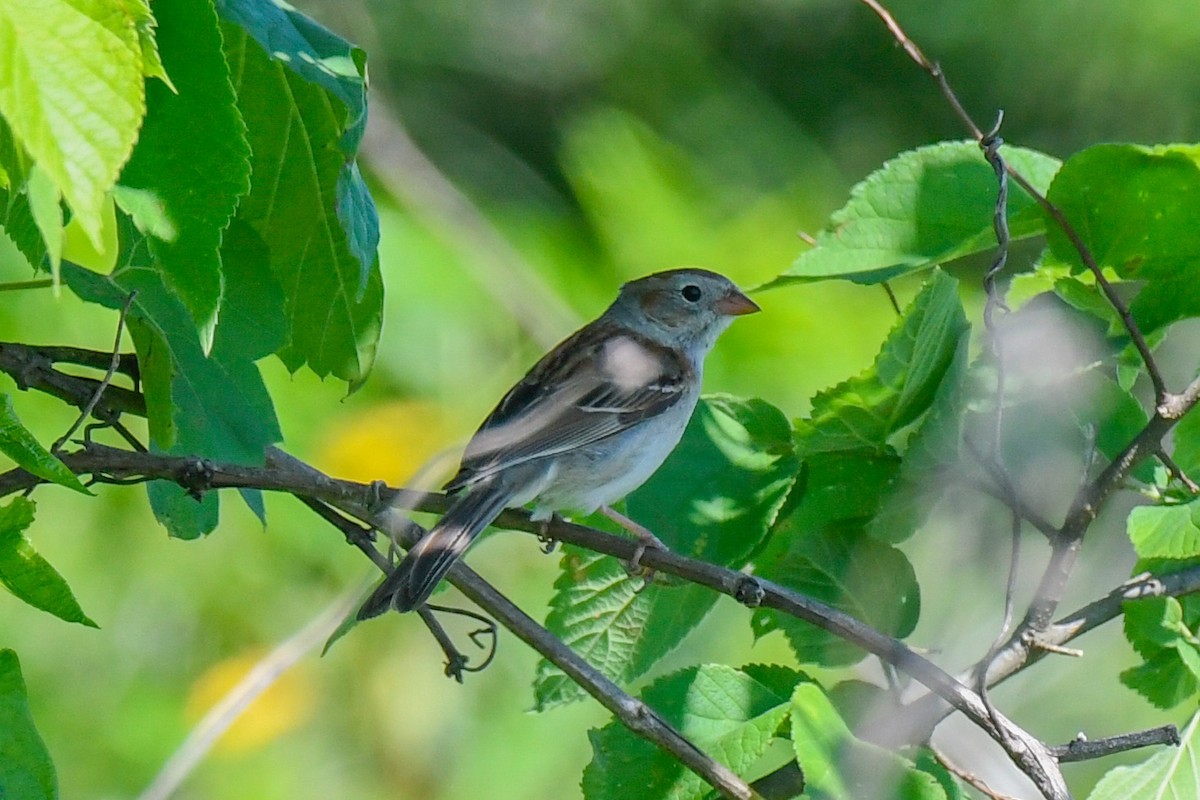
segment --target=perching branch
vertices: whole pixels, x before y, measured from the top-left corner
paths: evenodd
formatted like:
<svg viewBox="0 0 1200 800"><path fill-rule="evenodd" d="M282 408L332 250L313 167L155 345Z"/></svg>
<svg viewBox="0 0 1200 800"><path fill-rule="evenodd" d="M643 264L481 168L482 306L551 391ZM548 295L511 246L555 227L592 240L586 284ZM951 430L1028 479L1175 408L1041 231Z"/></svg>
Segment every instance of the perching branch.
<svg viewBox="0 0 1200 800"><path fill-rule="evenodd" d="M785 587L722 567L693 559L668 551L651 549L642 558L646 567L710 588L749 605L763 605L815 624L863 648L918 680L978 724L997 741L1015 743L1009 754L1051 800L1069 797L1061 772L1048 747L999 714L994 723L978 694L894 638L885 635L834 608ZM370 485L332 479L277 450L272 452L268 465L261 468L204 461L198 471L196 458L133 452L92 443L61 458L75 474L92 475L97 482L164 479L179 482L204 473L209 488L255 488L309 497L342 509L385 531L390 524L385 512L369 510L379 500L388 507L443 512L448 504L442 494L380 489ZM526 511L508 510L497 519L498 526L547 536L628 561L638 548L635 541L564 521L533 522ZM513 632L527 642L538 642L539 651L575 679L586 679L593 669L565 647L561 652L547 645L544 651L527 617L493 604L490 594L469 582L474 573L461 563L450 572L450 580L509 628L515 621L524 626ZM585 685L589 692L633 721L655 732L660 725L646 722L638 700L614 694L606 679ZM36 485L42 480L19 469L0 474L0 496ZM416 536L410 531L399 532L402 543L411 544ZM684 760L688 755L672 749L671 753ZM546 632L545 636L561 647L557 639ZM563 660L567 652L577 661Z"/></svg>

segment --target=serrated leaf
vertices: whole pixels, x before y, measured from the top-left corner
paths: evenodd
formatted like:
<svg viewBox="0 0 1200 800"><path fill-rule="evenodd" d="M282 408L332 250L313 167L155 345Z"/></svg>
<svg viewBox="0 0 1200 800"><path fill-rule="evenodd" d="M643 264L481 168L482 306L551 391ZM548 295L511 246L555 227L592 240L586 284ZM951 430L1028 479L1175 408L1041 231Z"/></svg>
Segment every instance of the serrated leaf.
<svg viewBox="0 0 1200 800"><path fill-rule="evenodd" d="M142 45L136 29L136 16L126 4L99 0L44 0L35 4L23 0L0 0L0 78L0 113L8 122L17 140L62 193L92 241L99 247L102 203L134 145L145 110Z"/></svg>
<svg viewBox="0 0 1200 800"><path fill-rule="evenodd" d="M773 282L773 286L799 281L839 277L872 284L996 246L992 226L997 189L996 177L976 142L943 142L900 154L853 188L848 203L831 217L829 225L817 235L815 246L799 256L790 269ZM1044 193L1060 163L1055 159L1027 148L1003 147L1001 152L1008 163L1022 172L1038 190ZM1011 237L1016 240L1042 234L1045 226L1032 198L1010 182L1008 209Z"/></svg>
<svg viewBox="0 0 1200 800"><path fill-rule="evenodd" d="M0 190L0 225L3 229L3 233L9 238L32 267L36 269L40 268L47 255L46 245L34 219L27 195L20 191Z"/></svg>
<svg viewBox="0 0 1200 800"><path fill-rule="evenodd" d="M777 409L762 401L715 396L702 399L678 447L654 476L627 498L627 514L656 533L671 550L713 563L740 569L761 543L794 478L796 467L787 420ZM568 548L546 626L616 682L627 682L641 675L678 644L710 611L718 596L704 587L653 584L639 593L641 578L630 577L616 560ZM581 697L579 688L548 662L541 662L535 682L536 707L540 710Z"/></svg>
<svg viewBox="0 0 1200 800"><path fill-rule="evenodd" d="M0 583L19 599L34 607L52 614L66 621L79 623L91 627L98 627L82 610L65 580L35 549L23 532L33 520L35 507L33 502L17 496L0 509Z"/></svg>
<svg viewBox="0 0 1200 800"><path fill-rule="evenodd" d="M1178 747L1162 747L1140 764L1115 767L1098 782L1087 800L1129 800L1133 798L1161 798L1165 800L1189 800L1200 795L1200 756L1196 751L1196 732L1200 714L1194 714L1180 734L1181 742Z"/></svg>
<svg viewBox="0 0 1200 800"><path fill-rule="evenodd" d="M47 173L35 164L29 171L25 188L31 214L43 241L53 279L57 285L63 252L64 238L64 222L59 189Z"/></svg>
<svg viewBox="0 0 1200 800"><path fill-rule="evenodd" d="M765 577L834 606L875 628L897 638L907 636L915 627L920 612L920 594L914 570L903 552L865 534L859 524L826 526L817 533L786 526L775 534L792 540L793 547L774 568L760 571ZM866 655L863 651L831 633L808 623L769 609L755 610L751 625L757 638L776 629L783 631L799 662L835 666L856 663Z"/></svg>
<svg viewBox="0 0 1200 800"><path fill-rule="evenodd" d="M210 354L206 358L190 316L179 301L165 288L156 269L127 263L106 277L64 264L64 279L70 288L85 299L114 308L122 305L131 290L139 293L130 307L129 327L139 358L153 450L175 454L199 456L248 465L262 465L266 447L282 439L272 403L252 355L261 355L270 342L240 319L244 311L219 328ZM159 481L147 485L156 514L173 535L189 539L212 531L217 521L217 495L209 491L199 503L177 485ZM226 276L232 297L237 297L243 309L261 301L266 309L273 301L269 284L256 285L239 269L231 269Z"/></svg>
<svg viewBox="0 0 1200 800"><path fill-rule="evenodd" d="M872 367L857 377L817 394L813 399L810 417L796 422L796 444L802 455L806 454L863 448L884 449L889 436L913 421L928 408L968 326L957 292L957 281L939 270L934 272L889 334Z"/></svg>
<svg viewBox="0 0 1200 800"><path fill-rule="evenodd" d="M59 797L57 775L45 744L37 730L29 706L27 692L16 653L9 649L0 650L0 755L0 797L24 800L55 800Z"/></svg>
<svg viewBox="0 0 1200 800"><path fill-rule="evenodd" d="M1156 146L1097 145L1078 152L1064 163L1049 189L1048 198L1067 216L1102 268L1112 268L1121 279L1146 282L1129 307L1142 330L1146 333L1182 318L1200 315L1200 165L1196 164L1200 149L1190 145ZM1084 269L1079 256L1062 230L1049 224L1047 238L1052 255L1077 270Z"/></svg>
<svg viewBox="0 0 1200 800"><path fill-rule="evenodd" d="M352 160L358 141L361 108L346 104L351 96L360 98L364 90L360 52L310 21L299 27L295 13L261 4L219 3L221 15L238 21L270 44L265 53L240 25L224 23L226 50L235 78L239 108L248 126L252 157L253 187L238 209L238 218L250 224L269 249L271 266L284 289L290 337L279 355L291 371L306 364L320 376L331 374L357 385L371 368L380 327L383 291L376 254L378 222L374 206ZM273 19L279 13L287 18L278 30L260 29L256 8Z"/></svg>
<svg viewBox="0 0 1200 800"><path fill-rule="evenodd" d="M165 68L172 76L174 88L157 81L147 85L147 117L134 151L120 178L122 186L154 196L174 235L169 237L154 235L154 227L161 233L163 225L141 226L151 234L149 245L155 267L192 316L205 352L210 349L223 289L220 252L222 234L237 207L238 199L250 190L250 152L226 63L216 15L209 0L156 0L154 7L160 26L159 35ZM181 146L180 131L186 131L186 146Z"/></svg>
<svg viewBox="0 0 1200 800"><path fill-rule="evenodd" d="M911 632L919 613L919 589L911 566L902 552L865 534L864 526L878 513L881 502L893 485L900 463L895 455L878 455L866 450L817 454L806 459L804 475L772 530L769 544L756 559L755 574L821 599L891 635L902 637ZM751 621L756 637L782 629L801 662L840 665L859 661L865 654L833 635L807 623L769 609L756 609Z"/></svg>
<svg viewBox="0 0 1200 800"><path fill-rule="evenodd" d="M354 155L365 129L367 110L365 72L365 53L304 14L285 4L271 4L248 0L216 0L216 8L222 18L236 24L247 32L262 48L308 81L321 87L345 106L348 116L342 148L347 155Z"/></svg>
<svg viewBox="0 0 1200 800"><path fill-rule="evenodd" d="M1120 676L1122 683L1145 697L1159 708L1170 708L1194 696L1200 687L1200 652L1194 631L1200 623L1200 604L1192 597L1179 598L1148 598L1126 602L1123 623L1126 637L1144 660L1142 664L1123 671ZM1187 564L1173 561L1158 563ZM1152 571L1162 571L1155 565Z"/></svg>
<svg viewBox="0 0 1200 800"><path fill-rule="evenodd" d="M796 686L791 702L792 740L797 760L806 777L805 797L821 800L946 800L946 792L935 776L918 768L911 762L891 752L855 739L819 685L812 683L801 683Z"/></svg>
<svg viewBox="0 0 1200 800"><path fill-rule="evenodd" d="M0 393L0 451L13 460L21 468L38 477L70 488L85 494L91 494L71 471L61 461L42 446L28 429L23 426L17 416L10 397L6 394Z"/></svg>
<svg viewBox="0 0 1200 800"><path fill-rule="evenodd" d="M932 505L945 489L944 477L946 472L957 467L963 420L966 410L966 380L969 358L969 335L965 329L961 334L955 353L938 386L925 417L907 443L897 480L887 492L879 513L873 516L866 529L871 535L881 541L895 544L908 539L923 522Z"/></svg>
<svg viewBox="0 0 1200 800"><path fill-rule="evenodd" d="M1174 430L1174 437L1173 458L1179 467L1194 480L1200 480L1200 408L1193 408L1176 426Z"/></svg>
<svg viewBox="0 0 1200 800"><path fill-rule="evenodd" d="M1200 556L1200 499L1186 504L1158 506L1143 506L1133 509L1128 518L1127 531L1139 558L1164 558L1179 559Z"/></svg>
<svg viewBox="0 0 1200 800"><path fill-rule="evenodd" d="M770 674L766 683L745 671L719 664L692 667L657 680L644 691L642 699L682 733L691 742L738 774L752 767L776 737L777 730L788 716L790 686L807 679L800 673L792 673L792 683L781 692L777 673ZM679 800L699 800L712 789L667 752L629 732L621 723L613 721L601 729L588 732L594 756L584 771L582 783L584 794L589 800L626 800L631 797Z"/></svg>
<svg viewBox="0 0 1200 800"><path fill-rule="evenodd" d="M156 38L157 23L151 11L148 0L132 0L128 6L134 18L142 54L143 70L145 76L158 79L174 91L175 87L166 71L161 59Z"/></svg>

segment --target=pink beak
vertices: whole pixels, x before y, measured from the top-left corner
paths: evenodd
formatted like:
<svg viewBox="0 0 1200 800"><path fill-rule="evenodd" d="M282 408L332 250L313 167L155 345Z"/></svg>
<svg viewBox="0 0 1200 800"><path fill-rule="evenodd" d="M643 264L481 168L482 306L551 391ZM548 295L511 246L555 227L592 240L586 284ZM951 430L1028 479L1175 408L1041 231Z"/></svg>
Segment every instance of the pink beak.
<svg viewBox="0 0 1200 800"><path fill-rule="evenodd" d="M739 316L759 312L761 308L740 291L735 290L716 301L713 308L720 313L729 316Z"/></svg>

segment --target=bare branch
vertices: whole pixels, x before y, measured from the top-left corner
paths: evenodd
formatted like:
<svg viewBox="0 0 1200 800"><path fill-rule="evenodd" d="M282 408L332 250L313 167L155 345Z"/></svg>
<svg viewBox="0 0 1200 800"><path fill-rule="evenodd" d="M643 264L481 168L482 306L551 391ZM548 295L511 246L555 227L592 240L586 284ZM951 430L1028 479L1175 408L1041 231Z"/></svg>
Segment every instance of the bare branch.
<svg viewBox="0 0 1200 800"><path fill-rule="evenodd" d="M1060 763L1074 762L1094 759L1149 746L1164 745L1179 746L1180 738L1176 725L1166 725L1143 731L1119 735L1096 740L1089 740L1081 734L1068 744L1052 748Z"/></svg>

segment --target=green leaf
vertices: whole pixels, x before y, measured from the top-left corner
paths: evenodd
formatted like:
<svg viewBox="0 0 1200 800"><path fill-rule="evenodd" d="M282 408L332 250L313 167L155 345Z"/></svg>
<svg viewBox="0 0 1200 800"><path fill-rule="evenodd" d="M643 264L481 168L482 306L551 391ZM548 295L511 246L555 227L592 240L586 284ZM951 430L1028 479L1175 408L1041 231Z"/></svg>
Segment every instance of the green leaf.
<svg viewBox="0 0 1200 800"><path fill-rule="evenodd" d="M1124 628L1126 636L1145 662L1121 673L1121 681L1160 708L1170 708L1194 696L1200 687L1200 652L1194 631L1200 622L1200 602L1189 598L1147 598L1125 603Z"/></svg>
<svg viewBox="0 0 1200 800"><path fill-rule="evenodd" d="M1200 556L1200 499L1186 504L1158 506L1143 506L1133 509L1128 518L1127 530L1139 558L1162 558L1179 559Z"/></svg>
<svg viewBox="0 0 1200 800"><path fill-rule="evenodd" d="M134 18L142 54L144 76L158 79L174 91L175 87L166 71L161 59L155 33L157 23L151 11L148 0L131 0L129 7L130 11Z"/></svg>
<svg viewBox="0 0 1200 800"><path fill-rule="evenodd" d="M291 371L306 364L320 376L331 374L357 385L370 370L380 329L383 290L376 256L378 223L375 208L353 161L362 122L362 53L294 13L260 4L225 3L217 6L225 18L236 20L268 45L266 53L240 26L226 23L223 28L241 113L248 126L252 158L253 187L238 209L238 218L250 224L270 251L270 265L285 293L290 338L279 355ZM279 29L258 27L268 18L280 23Z"/></svg>
<svg viewBox="0 0 1200 800"><path fill-rule="evenodd" d="M882 542L898 543L909 538L923 522L932 505L944 494L946 473L959 467L959 448L967 397L966 384L969 356L969 334L964 329L951 362L939 383L927 414L907 443L897 480L887 492L882 507L867 525L867 531Z"/></svg>
<svg viewBox="0 0 1200 800"><path fill-rule="evenodd" d="M802 454L864 448L885 449L889 436L913 421L929 407L968 327L957 291L957 281L939 270L934 272L889 334L872 367L862 374L814 396L810 418L796 422L797 447Z"/></svg>
<svg viewBox="0 0 1200 800"><path fill-rule="evenodd" d="M1176 426L1174 430L1174 440L1173 457L1177 465L1194 480L1200 480L1200 408L1193 408Z"/></svg>
<svg viewBox="0 0 1200 800"><path fill-rule="evenodd" d="M59 795L57 776L47 748L36 728L29 706L27 692L16 653L9 649L0 650L0 797L16 800L57 800Z"/></svg>
<svg viewBox="0 0 1200 800"><path fill-rule="evenodd" d="M58 281L64 241L64 218L60 202L61 196L58 188L47 173L36 165L30 168L25 189L31 215L45 245L45 250L54 282Z"/></svg>
<svg viewBox="0 0 1200 800"><path fill-rule="evenodd" d="M229 261L238 264L225 274L230 298L237 298L236 312L217 330L211 354L205 357L193 322L181 303L166 289L156 269L127 263L106 277L64 263L64 277L68 286L84 299L114 308L122 305L131 290L139 293L130 308L129 327L139 358L147 407L151 444L156 451L203 457L249 465L262 465L266 447L282 439L271 401L254 360L269 351L271 338L246 318L255 304L260 304L265 316L280 304L278 287L261 273L243 270L247 260L244 256ZM206 493L199 504L177 485L153 481L147 486L156 514L173 535L189 539L211 531L217 522L216 493ZM230 235L231 247L254 249L252 236Z"/></svg>
<svg viewBox="0 0 1200 800"><path fill-rule="evenodd" d="M159 81L147 86L147 118L131 158L121 176L121 184L131 190L148 194L158 201L173 236L151 235L149 249L167 284L186 307L196 325L205 352L210 348L223 292L220 249L223 234L237 206L238 199L250 190L250 153L244 125L236 107L215 12L209 0L155 0L164 65L171 75L175 89ZM186 146L181 146L182 131L186 131Z"/></svg>
<svg viewBox="0 0 1200 800"><path fill-rule="evenodd" d="M1179 145L1149 148L1136 145L1097 145L1078 152L1065 163L1050 187L1048 197L1067 216L1102 268L1110 268L1122 279L1145 283L1129 308L1145 333L1180 319L1200 315L1200 164L1200 147ZM1048 243L1052 256L1080 271L1084 267L1076 250L1058 226L1048 225Z"/></svg>
<svg viewBox="0 0 1200 800"><path fill-rule="evenodd" d="M720 664L691 667L658 680L646 689L642 698L695 745L739 775L750 769L765 751L788 716L790 688L807 677L781 668L749 668L739 670ZM624 800L635 798L703 799L712 789L664 750L629 732L622 724L614 720L603 728L588 732L594 756L584 771L582 783L584 796L591 800Z"/></svg>
<svg viewBox="0 0 1200 800"><path fill-rule="evenodd" d="M823 601L892 636L903 637L912 632L919 617L920 593L913 568L901 551L866 534L864 526L871 516L869 503L876 507L895 473L895 462L826 454L809 460L803 499L773 530L771 542L754 573ZM782 629L800 662L831 666L855 663L866 653L827 631L771 609L756 609L751 621L756 638Z"/></svg>
<svg viewBox="0 0 1200 800"><path fill-rule="evenodd" d="M654 532L673 551L732 568L741 568L760 544L794 479L797 468L786 417L764 401L715 396L702 399L678 447L654 476L627 498L627 514ZM642 579L629 576L616 560L567 547L546 626L615 682L627 682L641 675L676 646L710 611L719 596L704 587L655 583L638 593ZM541 710L582 697L581 690L552 664L540 662L535 683L536 707ZM588 521L612 529L610 522Z"/></svg>
<svg viewBox="0 0 1200 800"><path fill-rule="evenodd" d="M862 742L854 737L819 685L803 681L797 685L791 701L792 740L797 760L806 777L805 797L820 800L946 800L947 795L938 779L931 773L918 768L910 761L881 748Z"/></svg>
<svg viewBox="0 0 1200 800"><path fill-rule="evenodd" d="M10 397L6 394L0 393L0 451L17 463L21 468L38 477L67 487L85 494L91 494L71 471L55 456L45 449L21 423L17 416Z"/></svg>
<svg viewBox="0 0 1200 800"><path fill-rule="evenodd" d="M853 188L848 203L831 217L829 225L817 235L815 246L798 257L791 268L769 285L776 286L799 281L837 277L873 284L996 246L991 222L997 195L997 178L975 142L944 142L900 154ZM1008 209L1011 236L1015 241L1044 233L1044 224L1033 199L1011 182ZM1008 163L1022 172L1038 190L1044 193L1060 162L1036 151L1006 146L1001 152Z"/></svg>
<svg viewBox="0 0 1200 800"><path fill-rule="evenodd" d="M237 24L256 40L263 50L279 60L308 81L321 87L345 107L348 115L344 141L340 144L347 155L354 155L365 129L367 110L365 74L365 53L302 13L284 4L261 3L256 0L216 0L217 11L223 19Z"/></svg>
<svg viewBox="0 0 1200 800"><path fill-rule="evenodd" d="M26 498L15 497L6 506L0 506L0 583L19 599L34 607L52 614L66 621L79 623L93 628L98 627L82 610L66 582L58 572L38 554L23 532L33 520L35 504Z"/></svg>
<svg viewBox="0 0 1200 800"><path fill-rule="evenodd" d="M21 0L0 0L0 79L0 113L8 122L17 140L67 200L94 245L101 246L101 211L106 191L111 189L135 142L145 110L143 49L137 30L138 15L125 3L108 0L45 0L36 4Z"/></svg>
<svg viewBox="0 0 1200 800"><path fill-rule="evenodd" d="M40 268L47 255L47 248L34 218L27 194L21 191L0 190L0 226L5 234L13 243L33 268Z"/></svg>
<svg viewBox="0 0 1200 800"><path fill-rule="evenodd" d="M875 517L893 484L901 462L893 455L879 455L866 451L815 454L806 460L802 478L773 528L767 548L756 559L755 574L821 599L893 635L903 636L912 631L919 612L919 591L911 565L900 551L865 534L864 526ZM865 654L835 636L809 624L768 609L758 609L751 620L756 638L782 629L801 661L835 665L858 662Z"/></svg>
<svg viewBox="0 0 1200 800"><path fill-rule="evenodd" d="M1129 800L1133 798L1195 798L1200 784L1200 755L1196 753L1195 742L1197 725L1200 720L1200 712L1193 715L1181 733L1181 742L1178 748L1161 747L1151 756L1139 764L1114 767L1096 785L1087 800Z"/></svg>

